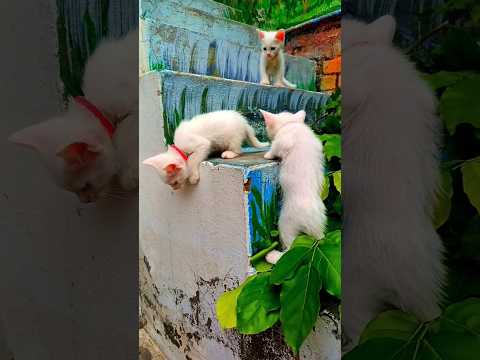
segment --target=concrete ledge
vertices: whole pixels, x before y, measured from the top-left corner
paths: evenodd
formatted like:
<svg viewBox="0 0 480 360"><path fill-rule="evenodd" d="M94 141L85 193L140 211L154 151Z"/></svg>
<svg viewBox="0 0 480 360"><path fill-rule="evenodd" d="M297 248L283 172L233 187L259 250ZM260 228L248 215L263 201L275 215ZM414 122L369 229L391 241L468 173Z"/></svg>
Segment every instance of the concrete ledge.
<svg viewBox="0 0 480 360"><path fill-rule="evenodd" d="M145 22L143 40L146 48L147 60L150 70L164 69L195 74L217 76L223 78L258 83L260 82L259 64L261 55L259 44L255 47L239 45L228 40L221 40L214 34L201 34L184 29L164 24ZM286 78L293 83L300 89L315 90L316 78L316 63L305 58L286 55Z"/></svg>
<svg viewBox="0 0 480 360"><path fill-rule="evenodd" d="M142 0L141 8L149 9L157 6L161 6L168 1L169 2L183 8L189 8L202 11L216 17L220 17L229 18L231 14L237 13L238 10L224 4L211 0ZM140 11L140 16L142 13Z"/></svg>

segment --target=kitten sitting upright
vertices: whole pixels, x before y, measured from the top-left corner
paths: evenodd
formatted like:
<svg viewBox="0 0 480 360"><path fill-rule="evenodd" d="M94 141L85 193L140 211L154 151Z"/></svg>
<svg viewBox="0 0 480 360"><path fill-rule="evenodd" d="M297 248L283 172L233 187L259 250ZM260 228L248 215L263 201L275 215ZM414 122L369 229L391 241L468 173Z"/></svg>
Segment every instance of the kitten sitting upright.
<svg viewBox="0 0 480 360"><path fill-rule="evenodd" d="M191 184L196 184L199 180L199 167L201 162L207 159L210 154L217 151L222 152L221 157L225 159L231 159L237 157L242 152L241 147L244 140L248 140L251 145L258 148L268 146L268 143L262 143L256 138L254 130L239 112L228 110L222 110L195 116L191 120L181 122L175 132L174 139L175 145L169 146L167 151L147 159L142 162L156 169L165 183L169 185L175 190L182 188L187 181Z"/></svg>
<svg viewBox="0 0 480 360"><path fill-rule="evenodd" d="M268 135L272 142L271 150L263 156L267 159L281 158L279 177L283 195L283 201L279 219L279 226L280 238L284 246L288 249L299 234L304 233L319 239L323 238L327 219L325 207L321 198L321 192L324 180L324 158L322 145L313 132L304 122L306 114L303 110L295 114L287 113L273 114L260 110L265 120ZM267 254L266 258L267 262L275 264L284 253L274 250Z"/></svg>
<svg viewBox="0 0 480 360"><path fill-rule="evenodd" d="M285 30L282 29L277 31L267 32L257 29L257 30L262 47L262 52L260 60L261 85L270 85L272 80L274 86L296 88L296 86L285 79L285 60L283 51L285 42Z"/></svg>

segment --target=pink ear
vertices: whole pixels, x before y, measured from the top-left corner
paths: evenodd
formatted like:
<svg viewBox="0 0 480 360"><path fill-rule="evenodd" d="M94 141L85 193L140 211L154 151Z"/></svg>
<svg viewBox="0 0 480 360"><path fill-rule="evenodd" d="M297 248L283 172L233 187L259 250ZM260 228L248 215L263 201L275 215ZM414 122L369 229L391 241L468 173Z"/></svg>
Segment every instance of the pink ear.
<svg viewBox="0 0 480 360"><path fill-rule="evenodd" d="M77 143L73 143L67 146L56 154L58 156L64 159L66 164L71 170L76 171L84 168L90 165L94 162L98 155L98 151L93 151L91 147L86 143L81 142Z"/></svg>
<svg viewBox="0 0 480 360"><path fill-rule="evenodd" d="M274 124L276 119L276 115L260 109L259 111L261 112L264 118L266 126L269 127L270 127Z"/></svg>
<svg viewBox="0 0 480 360"><path fill-rule="evenodd" d="M258 29L257 28L257 32L260 40L263 40L265 36L264 32Z"/></svg>
<svg viewBox="0 0 480 360"><path fill-rule="evenodd" d="M296 121L304 123L303 122L305 121L306 113L304 110L301 110L294 114L294 117Z"/></svg>
<svg viewBox="0 0 480 360"><path fill-rule="evenodd" d="M174 176L179 172L180 168L175 164L171 163L171 164L166 165L164 169L168 177L169 176Z"/></svg>
<svg viewBox="0 0 480 360"><path fill-rule="evenodd" d="M275 39L280 42L284 42L285 40L285 30L281 29L282 30L278 30L275 36Z"/></svg>

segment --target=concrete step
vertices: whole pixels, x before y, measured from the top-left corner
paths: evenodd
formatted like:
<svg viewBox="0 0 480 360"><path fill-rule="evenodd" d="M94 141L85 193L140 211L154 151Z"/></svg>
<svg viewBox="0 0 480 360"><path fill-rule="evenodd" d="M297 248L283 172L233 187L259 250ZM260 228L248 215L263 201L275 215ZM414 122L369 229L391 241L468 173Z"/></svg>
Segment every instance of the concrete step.
<svg viewBox="0 0 480 360"><path fill-rule="evenodd" d="M141 9L140 13L142 17L142 9L146 9L144 10L147 11L158 6L162 6L166 3L170 3L183 8L189 8L202 11L216 17L223 18L231 18L234 14L240 11L231 7L215 1L211 0L143 0L140 5Z"/></svg>
<svg viewBox="0 0 480 360"><path fill-rule="evenodd" d="M141 271L141 295L142 310L147 320L147 329L168 359L204 359L215 360L252 359L258 357L251 337L241 336L234 331L223 331L216 320L215 302L224 291L238 285L252 270L248 257L264 246L258 231L259 226L268 227L267 220L260 210L272 205L274 195L278 189L278 162L263 159L263 151L250 151L246 149L246 153L237 159L227 160L213 158L201 164L199 184L174 192L162 182L154 170L145 166L140 166L140 245L145 265ZM213 79L208 77L168 72L150 72L140 78L140 161L165 150L164 130L172 109L182 112L186 118L198 113L223 108L235 108L240 104L263 107L274 112L283 106L291 110L307 106L313 108L324 100L324 95L295 90L275 89L237 81ZM331 320L332 313L320 316L315 330L302 349L301 359L339 359L338 320ZM279 336L274 336L274 331L255 336L255 342L260 342L263 348L268 348L269 356L278 360L294 359ZM309 111L313 122L319 119Z"/></svg>
<svg viewBox="0 0 480 360"><path fill-rule="evenodd" d="M143 22L143 38L149 70L164 69L195 74L216 76L229 79L260 83L259 65L261 52L258 44L254 46L241 45L230 40L221 39L213 33L203 34L182 28L161 23ZM286 55L286 78L293 83L300 89L315 90L316 80L315 62L305 58Z"/></svg>
<svg viewBox="0 0 480 360"><path fill-rule="evenodd" d="M168 25L191 31L197 33L207 35L213 39L227 41L238 45L254 47L258 46L258 36L254 27L231 20L223 17L219 17L203 10L178 5L176 1L166 1L158 0L156 1L143 1L141 7L141 16L143 20L153 26L161 24Z"/></svg>
<svg viewBox="0 0 480 360"><path fill-rule="evenodd" d="M234 80L230 80L207 76L167 71L151 72L144 75L146 81L155 82L162 93L158 100L162 102L163 116L171 129L175 128L176 121L191 118L196 115L221 109L237 110L245 113L260 139L266 141L266 133L263 119L257 110L261 109L273 112L306 110L307 114L306 122L313 128L317 128L321 119L320 108L328 99L328 94L295 89L281 88ZM167 132L165 137L172 135Z"/></svg>

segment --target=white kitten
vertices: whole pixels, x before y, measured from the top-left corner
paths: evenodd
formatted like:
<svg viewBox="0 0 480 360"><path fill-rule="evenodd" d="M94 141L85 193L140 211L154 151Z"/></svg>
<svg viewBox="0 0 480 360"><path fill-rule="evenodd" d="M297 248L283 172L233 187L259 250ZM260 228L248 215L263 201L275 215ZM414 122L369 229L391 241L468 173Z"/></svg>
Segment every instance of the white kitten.
<svg viewBox="0 0 480 360"><path fill-rule="evenodd" d="M342 293L342 334L346 352L357 344L360 335L367 323L384 310L394 307L412 313L422 320L430 320L440 314L439 303L445 272L442 262L443 245L432 224L432 208L435 203L439 172L438 149L440 123L436 115L436 103L433 94L416 72L414 67L401 52L392 46L396 20L387 15L369 25L344 19L342 24L344 73L343 102L342 156L344 220L342 259L342 281L344 285Z"/></svg>
<svg viewBox="0 0 480 360"><path fill-rule="evenodd" d="M279 219L279 226L280 238L284 246L288 249L299 234L304 233L319 239L323 238L327 219L325 207L321 198L321 192L324 180L324 158L322 145L313 132L304 122L306 114L304 110L295 114L287 113L273 114L260 110L265 120L268 135L272 141L271 149L263 156L267 159L281 158L279 180L283 194L283 201ZM273 251L267 254L266 260L271 263L276 263L282 254L278 251Z"/></svg>
<svg viewBox="0 0 480 360"><path fill-rule="evenodd" d="M196 184L199 180L199 167L201 162L207 159L212 152L222 152L221 157L229 160L240 155L242 143L246 140L254 147L265 147L269 144L259 142L252 127L248 123L246 119L238 112L229 110L222 110L196 116L190 120L181 122L175 132L174 140L175 146L169 146L167 152L155 156L145 160L144 164L155 167L164 182L171 186L175 190L180 188L188 181L192 184Z"/></svg>
<svg viewBox="0 0 480 360"><path fill-rule="evenodd" d="M77 194L82 202L91 202L108 195L111 190L112 179L118 175L119 183L124 190L134 190L138 185L138 74L131 70L138 67L138 30L133 30L123 39L103 41L89 59L86 65L83 81L83 90L86 100L97 108L116 128L112 137L91 110L75 101L71 102L66 112L47 121L28 127L13 134L9 139L13 142L36 150L47 167L51 171L54 181L61 187Z"/></svg>
<svg viewBox="0 0 480 360"><path fill-rule="evenodd" d="M274 86L296 88L296 86L285 79L285 60L283 51L285 42L285 32L282 28L281 30L270 32L266 32L259 30L257 30L262 47L262 52L260 60L261 85L270 85L272 80Z"/></svg>

